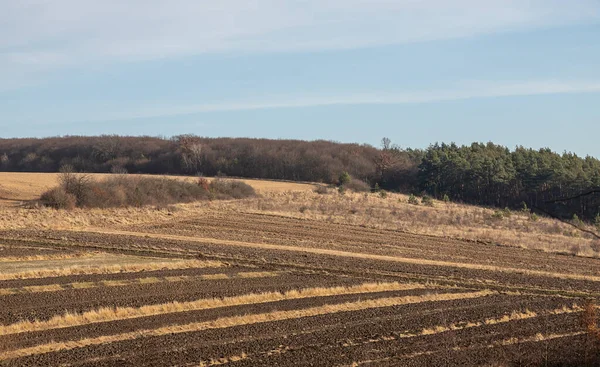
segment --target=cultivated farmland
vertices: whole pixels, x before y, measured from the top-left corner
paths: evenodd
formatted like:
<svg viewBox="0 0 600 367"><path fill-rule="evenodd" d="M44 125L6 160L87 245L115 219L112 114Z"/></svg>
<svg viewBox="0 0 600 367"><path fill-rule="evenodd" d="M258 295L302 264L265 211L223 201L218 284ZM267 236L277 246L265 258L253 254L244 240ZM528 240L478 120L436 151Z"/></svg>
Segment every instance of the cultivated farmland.
<svg viewBox="0 0 600 367"><path fill-rule="evenodd" d="M593 257L574 256L474 241L412 233L383 226L370 226L325 218L294 215L254 208L257 198L197 207L186 205L173 212L144 209L85 213L38 209L3 209L24 224L4 227L0 233L0 365L71 366L220 366L309 366L568 365L595 364L598 360L598 342L593 300L600 296L600 260ZM81 216L71 222L57 220L52 228L26 224L25 211L42 217ZM312 192L313 185L276 183L278 191ZM248 181L266 194L269 183Z"/></svg>

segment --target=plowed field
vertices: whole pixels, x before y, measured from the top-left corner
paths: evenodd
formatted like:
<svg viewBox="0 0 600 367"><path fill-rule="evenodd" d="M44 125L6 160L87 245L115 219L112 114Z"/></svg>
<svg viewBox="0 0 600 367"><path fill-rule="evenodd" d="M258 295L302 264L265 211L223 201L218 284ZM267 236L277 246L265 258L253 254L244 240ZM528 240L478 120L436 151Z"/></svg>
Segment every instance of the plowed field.
<svg viewBox="0 0 600 367"><path fill-rule="evenodd" d="M0 232L0 364L10 366L304 366L376 366L507 365L530 366L597 365L599 339L594 334L593 306L587 302L600 296L600 260L349 225L244 212L209 210L201 214L154 223L73 230L14 230Z"/></svg>

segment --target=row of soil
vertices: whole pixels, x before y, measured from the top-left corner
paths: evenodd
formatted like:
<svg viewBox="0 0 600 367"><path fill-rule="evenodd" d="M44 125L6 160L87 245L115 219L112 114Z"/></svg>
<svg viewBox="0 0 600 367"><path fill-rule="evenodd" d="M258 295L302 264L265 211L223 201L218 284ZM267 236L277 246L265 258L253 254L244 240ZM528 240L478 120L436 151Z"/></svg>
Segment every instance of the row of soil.
<svg viewBox="0 0 600 367"><path fill-rule="evenodd" d="M0 336L0 343L13 349L27 347L55 341L56 342L96 337L104 335L111 335L141 330L148 330L171 325L180 325L195 322L209 321L224 317L239 316L277 311L293 310L331 304L338 304L360 300L365 300L381 298L407 296L419 296L438 292L445 293L462 293L466 290L441 290L436 292L420 289L422 290L410 290L341 295L308 298L241 305L193 311L169 313L107 322L95 323L85 325L16 334Z"/></svg>
<svg viewBox="0 0 600 367"><path fill-rule="evenodd" d="M435 349L417 356L395 356L386 360L379 360L368 363L360 364L364 366L440 366L445 365L468 366L512 366L535 367L582 367L586 366L593 367L600 365L600 350L587 334L567 336L543 341L524 341L517 344L497 346L491 348L485 345L466 345L462 348L452 346L443 350Z"/></svg>
<svg viewBox="0 0 600 367"><path fill-rule="evenodd" d="M58 314L63 314L67 311L80 313L102 307L139 307L150 304L191 301L200 299L241 295L251 293L274 292L313 287L332 287L357 284L363 281L355 279L321 275L295 274L290 273L271 278L241 278L209 280L196 280L168 283L137 284L120 287L114 287L79 289L71 289L58 292L47 292L28 294L19 294L9 295L1 297L3 308L0 317L0 322L5 325L24 320L46 320Z"/></svg>
<svg viewBox="0 0 600 367"><path fill-rule="evenodd" d="M430 302L426 303L339 313L320 316L189 333L147 338L33 356L12 361L12 365L26 364L51 365L66 363L77 365L114 366L164 365L165 360L174 365L197 364L202 360L206 360L248 354L248 360L237 362L243 365L314 365L325 366L374 358L381 358L440 347L440 334L401 339L391 339L405 333L416 333L424 328L462 321L482 321L487 318L498 317L517 309L541 310L559 308L565 301L561 299L505 296L499 295L465 301ZM560 315L473 328L454 332L453 338L466 344L476 340L487 343L509 336L534 335L539 332L563 332L576 329L578 315ZM268 305L263 305L262 313L269 310ZM280 310L281 306L271 309Z"/></svg>
<svg viewBox="0 0 600 367"><path fill-rule="evenodd" d="M36 256L53 256L63 254L68 254L73 252L72 250L64 248L31 247L25 246L19 246L9 245L5 244L0 246L0 262L6 258L16 258Z"/></svg>
<svg viewBox="0 0 600 367"><path fill-rule="evenodd" d="M470 241L461 241L452 239L410 234L398 231L368 228L357 226L250 213L238 213L234 216L221 212L213 212L199 217L154 225L139 225L130 229L148 232L189 235L242 241L316 247L337 248L346 250L373 253L395 254L399 256L416 257L454 261L465 261L495 264L501 266L517 266L530 269L547 270L588 274L596 274L600 268L600 260L573 257L503 246L497 246ZM491 246L495 255L492 260L488 257ZM590 265L594 265L596 269L590 269Z"/></svg>
<svg viewBox="0 0 600 367"><path fill-rule="evenodd" d="M56 231L30 233L31 236L35 236L41 245L48 240L43 238L61 238L60 243L64 246L81 246L85 244L86 248L101 248L105 251L144 250L162 248L205 258L217 259L237 263L265 264L332 272L367 277L376 277L384 272L388 276L397 276L405 279L428 280L447 282L454 282L462 285L516 289L538 290L543 292L600 293L600 282L585 280L560 278L523 273L468 269L447 266L427 265L364 258L359 254L348 256L340 256L305 252L300 249L296 251L287 251L245 246L229 245L207 242L190 242L186 241L82 232ZM536 261L543 262L545 258L541 257Z"/></svg>
<svg viewBox="0 0 600 367"><path fill-rule="evenodd" d="M312 366L319 363L323 365L349 365L354 362L371 361L370 366L377 366L386 361L393 362L389 365L405 365L412 362L419 366L461 365L451 357L453 349L468 351L476 348L482 352L479 359L471 358L466 366L477 366L492 362L497 362L495 354L504 353L507 362L518 362L517 356L511 355L503 345L493 345L497 342L514 338L531 338L539 333L556 334L577 332L581 331L576 325L578 315L551 315L534 319L518 320L502 324L488 325L436 334L396 339L384 327L370 326L368 332L371 336L364 336L361 342L345 342L340 331L316 335L302 335L302 339L288 338L285 344L287 352L276 355L263 354L251 361L256 365ZM544 350L544 346L539 344L530 344L523 352L530 355ZM388 333L386 338L377 337L384 334ZM419 361L419 356L426 357Z"/></svg>

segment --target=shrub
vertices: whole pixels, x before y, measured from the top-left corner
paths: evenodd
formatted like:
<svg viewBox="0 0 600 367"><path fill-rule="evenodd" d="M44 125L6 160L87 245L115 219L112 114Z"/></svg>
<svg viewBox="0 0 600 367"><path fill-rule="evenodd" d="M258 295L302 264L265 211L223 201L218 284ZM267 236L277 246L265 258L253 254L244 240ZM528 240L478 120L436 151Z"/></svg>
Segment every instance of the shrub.
<svg viewBox="0 0 600 367"><path fill-rule="evenodd" d="M247 184L241 181L235 180L231 180L220 178L216 178L209 184L209 188L211 193L215 194L216 198L223 199L238 199L255 196L256 194L254 188Z"/></svg>
<svg viewBox="0 0 600 367"><path fill-rule="evenodd" d="M505 216L503 212L504 211L498 210L494 210L496 211L492 214L492 218L498 220L502 220Z"/></svg>
<svg viewBox="0 0 600 367"><path fill-rule="evenodd" d="M157 177L145 177L121 175L101 181L92 181L77 174L69 173L61 177L60 186L45 193L40 198L43 204L52 207L70 209L74 207L100 208L121 207L152 205L162 207L176 203L215 199L238 199L255 195L254 188L240 181L217 179L210 183L207 191L202 185L180 180Z"/></svg>
<svg viewBox="0 0 600 367"><path fill-rule="evenodd" d="M44 206L52 207L58 209L74 209L76 206L76 197L72 194L67 193L63 188L59 187L51 189L45 192L41 195L40 200Z"/></svg>
<svg viewBox="0 0 600 367"><path fill-rule="evenodd" d="M383 199L387 198L388 194L385 190L380 190L379 192L379 196Z"/></svg>
<svg viewBox="0 0 600 367"><path fill-rule="evenodd" d="M577 226L583 226L584 223L583 222L578 216L577 214L573 214L572 221L573 224Z"/></svg>
<svg viewBox="0 0 600 367"><path fill-rule="evenodd" d="M355 192L370 192L371 188L369 184L364 181L355 179L352 179L344 186L348 189Z"/></svg>
<svg viewBox="0 0 600 367"><path fill-rule="evenodd" d="M408 199L408 203L414 205L419 205L419 202L417 198L414 194L411 194Z"/></svg>
<svg viewBox="0 0 600 367"><path fill-rule="evenodd" d="M446 203L449 203L451 201L449 196L446 194L445 193L442 200Z"/></svg>
<svg viewBox="0 0 600 367"><path fill-rule="evenodd" d="M314 191L318 194L328 194L329 192L328 188L327 187L323 185L319 185Z"/></svg>
<svg viewBox="0 0 600 367"><path fill-rule="evenodd" d="M344 195L346 192L346 188L343 186L339 186L338 188L338 192L340 195Z"/></svg>
<svg viewBox="0 0 600 367"><path fill-rule="evenodd" d="M513 215L512 214L511 210L507 207L506 206L503 210L503 215L508 218L509 218Z"/></svg>
<svg viewBox="0 0 600 367"><path fill-rule="evenodd" d="M532 213L530 216L530 220L535 222L539 220L539 216L535 213Z"/></svg>
<svg viewBox="0 0 600 367"><path fill-rule="evenodd" d="M341 173L338 179L340 187L341 186L343 186L351 182L352 178L348 172L344 172L342 173Z"/></svg>
<svg viewBox="0 0 600 367"><path fill-rule="evenodd" d="M381 189L378 183L375 183L375 185L373 189L373 192L379 192Z"/></svg>
<svg viewBox="0 0 600 367"><path fill-rule="evenodd" d="M206 191L209 191L210 189L210 183L206 178L200 177L197 182L198 186L199 186Z"/></svg>
<svg viewBox="0 0 600 367"><path fill-rule="evenodd" d="M423 196L422 200L421 201L422 204L428 206L433 207L434 205L433 199L431 197L427 196Z"/></svg>

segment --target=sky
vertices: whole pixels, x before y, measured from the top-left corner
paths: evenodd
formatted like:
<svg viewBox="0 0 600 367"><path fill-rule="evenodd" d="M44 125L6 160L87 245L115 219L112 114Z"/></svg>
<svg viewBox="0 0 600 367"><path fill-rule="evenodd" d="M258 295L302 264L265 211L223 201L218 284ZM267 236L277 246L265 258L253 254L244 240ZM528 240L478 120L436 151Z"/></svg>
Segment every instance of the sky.
<svg viewBox="0 0 600 367"><path fill-rule="evenodd" d="M600 0L208 0L0 0L0 138L111 134L169 136L180 135L321 139L378 145L384 135L401 147L424 148L435 142L471 143L492 141L512 148L519 145L600 157Z"/></svg>

